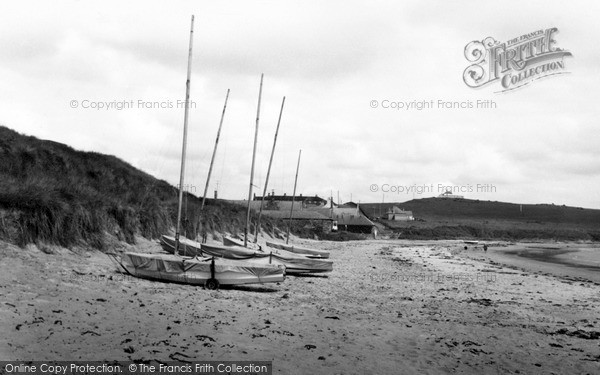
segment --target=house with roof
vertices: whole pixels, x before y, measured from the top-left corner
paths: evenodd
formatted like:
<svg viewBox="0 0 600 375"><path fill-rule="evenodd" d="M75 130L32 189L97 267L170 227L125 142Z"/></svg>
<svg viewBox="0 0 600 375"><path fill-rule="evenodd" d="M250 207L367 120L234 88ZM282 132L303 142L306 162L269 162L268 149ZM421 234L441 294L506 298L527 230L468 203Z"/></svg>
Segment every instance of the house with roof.
<svg viewBox="0 0 600 375"><path fill-rule="evenodd" d="M294 197L292 195L288 195L284 193L283 195L275 195L275 191L273 191L265 196L265 202L291 202L293 198L295 203L300 205L304 207L308 207L312 206L316 207L321 206L325 206L328 201L322 198L317 195L311 196L304 196L300 194ZM254 193L253 201L261 201L263 196L257 196Z"/></svg>
<svg viewBox="0 0 600 375"><path fill-rule="evenodd" d="M386 220L397 221L410 221L414 220L414 217L412 211L406 211L396 206L390 207L387 211L385 216Z"/></svg>
<svg viewBox="0 0 600 375"><path fill-rule="evenodd" d="M460 195L455 195L451 190L447 190L447 191L437 196L439 197L436 198L441 198L450 199L454 198L455 199L464 199L464 196Z"/></svg>
<svg viewBox="0 0 600 375"><path fill-rule="evenodd" d="M325 232L331 232L333 225L333 221L328 214L325 215L317 211L307 209L310 205L305 204L303 200L297 201L298 197L292 202L291 198L282 200L273 199L277 196L268 195L265 199L262 209L262 215L268 217L279 220L284 220L286 221L290 219L290 212L292 221L300 223L304 227L309 227L320 228ZM250 208L256 212L260 211L261 201L261 197L256 197L249 202ZM239 201L240 204L248 204L248 201ZM286 195L281 197L287 197Z"/></svg>
<svg viewBox="0 0 600 375"><path fill-rule="evenodd" d="M316 211L322 214L322 215L330 217L333 221L334 227L337 223L338 230L359 233L374 233L377 229L376 225L366 217L359 207L342 207L333 205L333 207L325 208L318 208L308 209L306 210Z"/></svg>

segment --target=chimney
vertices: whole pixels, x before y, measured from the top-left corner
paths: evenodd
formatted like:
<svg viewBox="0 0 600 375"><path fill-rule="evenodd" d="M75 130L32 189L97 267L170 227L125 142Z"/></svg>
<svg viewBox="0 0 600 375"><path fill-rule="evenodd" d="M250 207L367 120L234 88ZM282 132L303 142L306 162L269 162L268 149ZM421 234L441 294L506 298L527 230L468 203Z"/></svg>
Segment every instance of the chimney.
<svg viewBox="0 0 600 375"><path fill-rule="evenodd" d="M214 190L214 199L217 200L218 198L218 194L217 190Z"/></svg>

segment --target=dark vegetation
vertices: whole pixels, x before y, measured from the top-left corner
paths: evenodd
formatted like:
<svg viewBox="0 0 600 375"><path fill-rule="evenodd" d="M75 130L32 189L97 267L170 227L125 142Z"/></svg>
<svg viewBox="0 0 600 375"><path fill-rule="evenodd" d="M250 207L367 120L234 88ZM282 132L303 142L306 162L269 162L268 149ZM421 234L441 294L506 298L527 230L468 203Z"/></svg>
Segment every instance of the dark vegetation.
<svg viewBox="0 0 600 375"><path fill-rule="evenodd" d="M365 214L385 227L397 238L418 239L491 239L514 240L537 239L570 240L583 240L600 241L600 210L545 204L518 204L480 200L425 198L401 203L369 204L361 204L361 208ZM414 213L415 221L406 222L381 220L381 216L393 205Z"/></svg>
<svg viewBox="0 0 600 375"><path fill-rule="evenodd" d="M178 190L164 181L156 179L113 156L75 150L63 144L22 135L5 127L0 126L0 238L21 246L40 242L71 247L77 245L105 249L110 236L134 244L136 234L151 239L173 231L177 213ZM193 239L204 229L207 233L224 232L236 233L243 230L245 219L245 208L222 201L208 200L202 216L200 216L200 199L186 192L184 200L183 234ZM274 232L275 226L268 218L264 218L261 225L265 231Z"/></svg>

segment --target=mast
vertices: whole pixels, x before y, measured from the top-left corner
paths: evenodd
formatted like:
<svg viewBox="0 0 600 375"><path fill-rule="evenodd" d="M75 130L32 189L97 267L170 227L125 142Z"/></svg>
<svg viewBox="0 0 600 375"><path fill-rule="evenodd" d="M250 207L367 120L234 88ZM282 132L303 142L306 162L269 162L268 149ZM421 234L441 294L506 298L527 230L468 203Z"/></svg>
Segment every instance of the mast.
<svg viewBox="0 0 600 375"><path fill-rule="evenodd" d="M286 244L288 244L289 240L291 224L292 224L293 209L297 183L299 167L300 163L301 154L301 150L299 150L299 154L298 159L294 186L290 214L289 223L287 231Z"/></svg>
<svg viewBox="0 0 600 375"><path fill-rule="evenodd" d="M265 196L267 193L268 184L272 163L276 145L281 119L285 101L285 97L284 95L282 102L278 121L274 138L272 150L271 154L267 173L262 196L261 201L257 223L255 228L255 232L254 243L257 243L258 237L258 233L260 229L260 224Z"/></svg>
<svg viewBox="0 0 600 375"><path fill-rule="evenodd" d="M245 227L244 232L244 247L247 247L248 233L249 225L252 194L254 172L255 160L257 145L257 141L259 125L259 121L261 100L263 81L264 74L261 74L261 78L260 83L257 110L254 143L251 170L248 198L247 207L247 211Z"/></svg>
<svg viewBox="0 0 600 375"><path fill-rule="evenodd" d="M192 57L193 37L194 17L192 14L191 19L191 23L189 47L188 62L186 85L185 109L184 116L184 125L183 138L182 153L180 173L179 193L178 202L178 212L175 238L176 242L175 254L178 254L179 246L180 231L182 211L184 180L186 155L187 139L187 132L189 112L189 103L191 79L191 69Z"/></svg>
<svg viewBox="0 0 600 375"><path fill-rule="evenodd" d="M222 113L218 130L216 137L215 144L208 173L208 175L205 187L202 201L200 211L202 211L205 204L207 192L209 185L210 180L214 162L218 144L225 114L226 108L230 91L228 88L226 95L225 102Z"/></svg>

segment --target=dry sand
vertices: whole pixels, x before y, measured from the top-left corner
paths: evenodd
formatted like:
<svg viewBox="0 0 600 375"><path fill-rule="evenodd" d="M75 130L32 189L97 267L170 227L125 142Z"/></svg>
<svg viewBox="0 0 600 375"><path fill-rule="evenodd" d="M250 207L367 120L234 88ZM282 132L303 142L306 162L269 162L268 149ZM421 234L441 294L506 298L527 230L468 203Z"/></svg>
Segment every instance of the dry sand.
<svg viewBox="0 0 600 375"><path fill-rule="evenodd" d="M494 248L485 254L480 250L462 250L463 244L453 241L417 242L380 240L341 243L304 241L300 244L331 250L335 270L326 276L306 277L287 276L286 282L210 291L197 287L148 281L118 274L106 255L99 252L73 252L55 249L55 254L47 254L32 246L22 249L0 242L0 333L0 360L237 360L273 360L274 373L285 374L521 373L600 374L600 286L593 282L560 278L504 266L489 257ZM156 244L142 241L137 251L161 251Z"/></svg>

